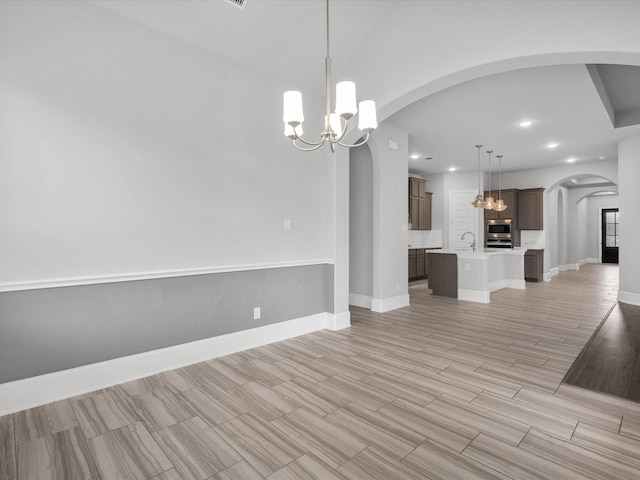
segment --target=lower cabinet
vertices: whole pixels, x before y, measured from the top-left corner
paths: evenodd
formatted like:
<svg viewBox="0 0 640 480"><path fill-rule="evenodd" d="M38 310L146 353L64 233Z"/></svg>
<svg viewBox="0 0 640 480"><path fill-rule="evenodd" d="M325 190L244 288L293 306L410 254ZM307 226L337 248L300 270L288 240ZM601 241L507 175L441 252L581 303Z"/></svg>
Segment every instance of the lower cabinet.
<svg viewBox="0 0 640 480"><path fill-rule="evenodd" d="M409 280L417 279L417 250L411 248L408 252L408 272Z"/></svg>
<svg viewBox="0 0 640 480"><path fill-rule="evenodd" d="M429 250L435 250L432 248L408 249L408 267L409 281L428 278L429 270Z"/></svg>
<svg viewBox="0 0 640 480"><path fill-rule="evenodd" d="M543 281L543 265L544 251L543 249L537 250L530 249L525 252L524 259L524 273L525 281L536 282Z"/></svg>

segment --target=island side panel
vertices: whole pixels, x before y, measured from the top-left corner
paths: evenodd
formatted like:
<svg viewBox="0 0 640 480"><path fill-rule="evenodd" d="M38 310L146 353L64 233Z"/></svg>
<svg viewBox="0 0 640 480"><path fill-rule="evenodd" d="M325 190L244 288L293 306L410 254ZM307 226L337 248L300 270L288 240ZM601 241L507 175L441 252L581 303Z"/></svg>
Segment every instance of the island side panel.
<svg viewBox="0 0 640 480"><path fill-rule="evenodd" d="M439 253L437 254L429 254L429 271L428 276L429 287L432 291L432 295L438 295L453 298L458 298L458 279L457 254L449 254Z"/></svg>

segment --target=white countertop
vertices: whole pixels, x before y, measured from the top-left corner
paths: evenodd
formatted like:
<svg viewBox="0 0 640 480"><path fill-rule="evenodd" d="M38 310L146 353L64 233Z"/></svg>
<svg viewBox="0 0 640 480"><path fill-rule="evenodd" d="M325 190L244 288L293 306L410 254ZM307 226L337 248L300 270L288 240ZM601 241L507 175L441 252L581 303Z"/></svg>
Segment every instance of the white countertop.
<svg viewBox="0 0 640 480"><path fill-rule="evenodd" d="M443 247L440 245L417 245L411 244L407 246L409 250L414 249L440 249Z"/></svg>
<svg viewBox="0 0 640 480"><path fill-rule="evenodd" d="M527 249L525 248L517 247L512 249L502 248L479 248L475 252L470 249L466 250L458 250L444 249L431 252L429 253L456 254L460 258L476 259L487 258L494 255L524 255Z"/></svg>

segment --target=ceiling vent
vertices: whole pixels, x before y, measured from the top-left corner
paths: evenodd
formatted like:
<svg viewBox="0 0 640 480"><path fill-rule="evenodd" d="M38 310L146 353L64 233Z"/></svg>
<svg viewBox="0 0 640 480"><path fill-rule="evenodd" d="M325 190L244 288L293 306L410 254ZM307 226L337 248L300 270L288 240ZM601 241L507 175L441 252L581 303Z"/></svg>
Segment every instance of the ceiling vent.
<svg viewBox="0 0 640 480"><path fill-rule="evenodd" d="M243 9L246 0L225 0L226 2L235 6L238 8Z"/></svg>

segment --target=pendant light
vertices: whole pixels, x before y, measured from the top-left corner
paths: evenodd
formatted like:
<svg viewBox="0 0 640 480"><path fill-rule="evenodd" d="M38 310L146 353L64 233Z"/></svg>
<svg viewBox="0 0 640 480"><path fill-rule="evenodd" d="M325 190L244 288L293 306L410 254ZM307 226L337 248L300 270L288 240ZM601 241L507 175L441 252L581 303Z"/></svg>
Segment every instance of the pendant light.
<svg viewBox="0 0 640 480"><path fill-rule="evenodd" d="M487 151L489 158L489 196L485 198L485 204L484 206L485 210L491 210L495 209L496 202L492 196L491 187L491 155L494 151L490 150L488 151Z"/></svg>
<svg viewBox="0 0 640 480"><path fill-rule="evenodd" d="M498 199L494 208L495 211L501 212L507 209L508 207L504 202L502 198L501 197L501 159L504 155L497 155L497 157L499 161L499 173L498 180L499 186L498 195Z"/></svg>
<svg viewBox="0 0 640 480"><path fill-rule="evenodd" d="M474 146L477 148L478 156L478 191L479 193L471 203L472 206L476 208L484 208L485 204L484 196L482 195L481 174L480 151L481 145L479 144Z"/></svg>

